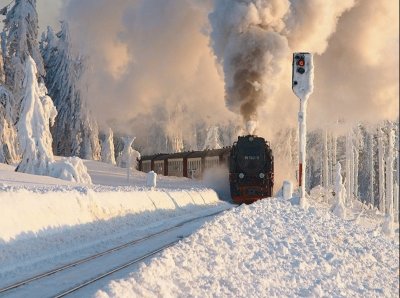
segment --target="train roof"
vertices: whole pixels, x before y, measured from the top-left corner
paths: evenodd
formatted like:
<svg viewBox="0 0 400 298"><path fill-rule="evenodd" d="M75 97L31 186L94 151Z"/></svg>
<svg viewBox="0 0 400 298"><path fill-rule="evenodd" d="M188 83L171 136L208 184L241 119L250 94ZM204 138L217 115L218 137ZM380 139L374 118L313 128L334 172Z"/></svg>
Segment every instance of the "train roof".
<svg viewBox="0 0 400 298"><path fill-rule="evenodd" d="M161 157L166 156L168 156L168 154L164 154L158 153L160 154L155 154L151 155L141 156L140 160L143 161L152 160L156 160Z"/></svg>
<svg viewBox="0 0 400 298"><path fill-rule="evenodd" d="M145 156L142 156L141 161L147 160L152 160L156 161L169 159L190 158L199 158L209 156L220 156L230 152L231 148L232 147L223 147L225 148L207 150L201 151L189 151L176 153L166 154L157 154Z"/></svg>
<svg viewBox="0 0 400 298"><path fill-rule="evenodd" d="M220 156L231 151L231 147L224 147L224 148L208 150L205 151L206 156Z"/></svg>
<svg viewBox="0 0 400 298"><path fill-rule="evenodd" d="M160 154L154 158L154 161L158 161L167 159L169 155L170 154Z"/></svg>
<svg viewBox="0 0 400 298"><path fill-rule="evenodd" d="M173 153L168 156L168 159L172 159L185 158L189 156L192 152L180 152L176 153Z"/></svg>

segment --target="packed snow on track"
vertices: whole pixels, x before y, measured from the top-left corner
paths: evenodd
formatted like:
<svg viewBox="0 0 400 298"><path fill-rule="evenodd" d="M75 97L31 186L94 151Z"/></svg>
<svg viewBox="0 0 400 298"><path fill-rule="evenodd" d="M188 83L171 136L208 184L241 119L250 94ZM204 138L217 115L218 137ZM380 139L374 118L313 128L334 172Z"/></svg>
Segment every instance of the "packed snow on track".
<svg viewBox="0 0 400 298"><path fill-rule="evenodd" d="M348 297L360 296L367 297L383 296L388 297L397 297L399 288L399 244L397 238L386 237L382 232L380 224L365 226L358 220L344 220L336 216L329 210L329 206L311 200L309 209L305 210L296 205L292 205L293 201L276 198L262 200L248 206L243 205L238 208L227 212L210 222L204 225L202 229L161 254L150 262L141 266L139 270L124 279L113 281L105 288L96 293L97 298L112 297L275 297L311 296Z"/></svg>
<svg viewBox="0 0 400 298"><path fill-rule="evenodd" d="M79 184L50 177L33 175L15 172L13 166L0 164L0 205L2 209L0 220L0 287L66 263L121 244L161 230L189 219L214 213L233 207L228 203L220 200L216 192L196 181L185 178L159 177L157 189L152 189L146 186L146 174L134 171L127 180L126 169L99 162L84 161L92 180L92 185Z"/></svg>

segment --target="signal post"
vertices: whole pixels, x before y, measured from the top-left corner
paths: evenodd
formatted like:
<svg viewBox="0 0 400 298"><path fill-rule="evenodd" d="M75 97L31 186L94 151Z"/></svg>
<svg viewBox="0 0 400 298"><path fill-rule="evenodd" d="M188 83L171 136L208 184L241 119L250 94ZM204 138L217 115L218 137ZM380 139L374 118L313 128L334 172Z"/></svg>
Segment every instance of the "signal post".
<svg viewBox="0 0 400 298"><path fill-rule="evenodd" d="M299 52L293 54L292 75L292 89L295 94L300 100L300 110L298 114L299 130L299 175L300 205L305 206L306 202L305 193L306 195L305 186L306 152L306 116L308 99L313 91L313 80L314 76L313 71L314 70L313 63L313 56L309 53Z"/></svg>

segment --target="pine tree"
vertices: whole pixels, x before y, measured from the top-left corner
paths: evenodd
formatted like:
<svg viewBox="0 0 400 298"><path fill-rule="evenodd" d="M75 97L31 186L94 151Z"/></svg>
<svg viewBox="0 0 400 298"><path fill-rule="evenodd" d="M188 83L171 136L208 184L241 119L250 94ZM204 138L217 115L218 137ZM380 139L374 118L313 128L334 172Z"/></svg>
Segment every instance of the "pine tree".
<svg viewBox="0 0 400 298"><path fill-rule="evenodd" d="M4 72L3 58L2 51L3 47L1 47L0 62L0 163L5 163L12 164L17 162L19 158L17 153L18 149L18 143L17 139L16 130L12 122L11 111L11 104L13 96L9 90L4 86L5 81Z"/></svg>
<svg viewBox="0 0 400 298"><path fill-rule="evenodd" d="M24 94L21 106L21 114L17 125L18 129L18 134L22 155L22 160L16 169L16 171L33 174L42 175L47 175L50 171L50 165L54 160L51 144L52 140L50 130L50 123L53 124L57 113L52 101L46 94L46 87L42 84L38 84L36 77L37 71L35 63L29 56L25 63L25 73L23 85L24 87Z"/></svg>
<svg viewBox="0 0 400 298"><path fill-rule="evenodd" d="M9 103L11 102L12 95L6 87L0 84L0 163L14 164L19 160L18 149L18 144L17 135L15 127L12 122Z"/></svg>
<svg viewBox="0 0 400 298"><path fill-rule="evenodd" d="M78 156L82 158L89 159L99 160L101 150L98 136L99 134L98 127L96 122L89 111L83 90L82 80L85 69L85 60L81 57L77 57L72 50L70 35L67 22L61 22L61 32L55 34L52 28L48 27L47 34L43 34L40 48L44 61L45 67L47 74L45 80L50 95L53 99L58 112L55 125L52 129L53 141L53 149L56 155L67 156Z"/></svg>
<svg viewBox="0 0 400 298"><path fill-rule="evenodd" d="M11 104L11 114L13 123L17 122L19 118L20 108L24 93L23 84L25 63L28 57L32 57L35 62L38 72L38 76L43 77L45 74L42 57L41 57L37 41L38 33L38 17L36 9L36 0L15 0L15 4L7 14L4 24L2 39L2 43L5 74L5 85L13 95Z"/></svg>

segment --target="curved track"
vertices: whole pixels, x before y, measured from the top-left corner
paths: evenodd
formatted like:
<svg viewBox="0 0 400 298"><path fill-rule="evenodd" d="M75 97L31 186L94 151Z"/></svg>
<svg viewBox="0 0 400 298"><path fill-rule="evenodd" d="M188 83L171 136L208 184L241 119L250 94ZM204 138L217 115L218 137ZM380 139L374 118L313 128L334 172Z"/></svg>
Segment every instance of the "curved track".
<svg viewBox="0 0 400 298"><path fill-rule="evenodd" d="M40 295L43 297L61 297L73 293L114 273L120 271L162 251L164 249L175 244L184 237L181 234L175 235L171 232L175 230L185 234L185 226L202 224L204 219L220 214L225 210L214 212L214 213L190 219L168 228L139 239L133 240L99 253L75 261L31 277L9 285L0 288L0 295L23 296L31 291L24 288L40 288L43 281L49 286L55 284L51 282L51 278L55 278L59 275L61 276L65 273L65 278L60 277L59 279L68 281L75 279L70 277L77 275L81 277L79 281L73 281L72 285L65 283L62 288L52 290L57 292ZM105 258L113 258L116 254L125 250L123 258L135 254L139 254L134 258L129 258L129 261L125 261L116 266L111 259L107 261ZM97 265L102 262L109 263L107 268L113 269L102 270L101 274L96 273L91 276L88 268L98 267ZM149 251L148 246L157 248ZM162 242L161 246L157 242ZM81 267L85 267L79 272Z"/></svg>

